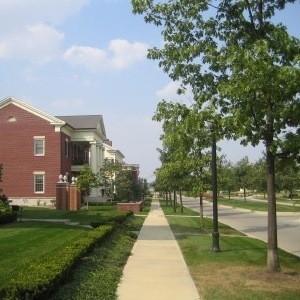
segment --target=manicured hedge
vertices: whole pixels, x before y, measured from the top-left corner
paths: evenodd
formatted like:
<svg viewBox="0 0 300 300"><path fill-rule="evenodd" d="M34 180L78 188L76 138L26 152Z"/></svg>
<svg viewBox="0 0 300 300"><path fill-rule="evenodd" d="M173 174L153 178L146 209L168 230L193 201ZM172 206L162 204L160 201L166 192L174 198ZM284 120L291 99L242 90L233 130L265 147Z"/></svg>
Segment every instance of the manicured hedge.
<svg viewBox="0 0 300 300"><path fill-rule="evenodd" d="M127 211L118 214L112 217L110 221L107 221L106 219L95 221L93 221L89 224L94 228L96 228L100 226L108 223L112 225L117 224L122 224L129 216L133 215L133 212L131 211Z"/></svg>
<svg viewBox="0 0 300 300"><path fill-rule="evenodd" d="M113 227L106 225L107 226L102 226L88 233L86 237L79 240L57 252L57 254L42 261L34 262L28 266L28 268L19 274L16 278L11 280L8 285L0 293L0 299L14 300L21 299L38 299L47 298L47 295L51 293L58 285L67 276L71 269L78 260L109 234L113 231Z"/></svg>

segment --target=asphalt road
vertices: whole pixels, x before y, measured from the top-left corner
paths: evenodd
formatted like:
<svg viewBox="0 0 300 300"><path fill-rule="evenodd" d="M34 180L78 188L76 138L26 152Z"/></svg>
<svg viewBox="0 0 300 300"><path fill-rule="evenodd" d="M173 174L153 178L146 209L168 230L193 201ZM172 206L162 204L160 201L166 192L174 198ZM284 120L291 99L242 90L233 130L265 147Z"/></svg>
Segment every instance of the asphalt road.
<svg viewBox="0 0 300 300"><path fill-rule="evenodd" d="M267 242L267 212L253 212L249 210L234 208L227 206L218 205L218 214L219 222L226 224L252 237L254 237ZM284 250L300 257L300 213L279 212L277 213L278 243L278 247ZM184 198L183 201L185 206L199 212L199 199L189 198ZM212 205L204 200L204 215L208 217L212 217Z"/></svg>

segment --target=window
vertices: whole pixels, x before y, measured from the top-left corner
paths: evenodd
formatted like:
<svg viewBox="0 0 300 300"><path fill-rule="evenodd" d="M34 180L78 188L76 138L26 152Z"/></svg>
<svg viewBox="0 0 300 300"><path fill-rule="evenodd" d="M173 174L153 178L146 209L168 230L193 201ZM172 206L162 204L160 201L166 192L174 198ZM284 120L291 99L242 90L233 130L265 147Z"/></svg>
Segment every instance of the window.
<svg viewBox="0 0 300 300"><path fill-rule="evenodd" d="M17 120L15 116L11 115L5 120L8 122L16 122Z"/></svg>
<svg viewBox="0 0 300 300"><path fill-rule="evenodd" d="M37 156L44 156L45 154L45 137L34 137L34 155Z"/></svg>
<svg viewBox="0 0 300 300"><path fill-rule="evenodd" d="M39 194L44 193L45 187L45 173L43 172L34 172L34 192Z"/></svg>

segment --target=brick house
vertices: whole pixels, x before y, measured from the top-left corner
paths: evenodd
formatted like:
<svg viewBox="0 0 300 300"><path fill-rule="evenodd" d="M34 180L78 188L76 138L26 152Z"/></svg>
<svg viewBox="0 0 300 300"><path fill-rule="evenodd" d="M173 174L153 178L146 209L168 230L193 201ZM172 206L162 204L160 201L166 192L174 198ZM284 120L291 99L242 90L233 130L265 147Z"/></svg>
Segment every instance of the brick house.
<svg viewBox="0 0 300 300"><path fill-rule="evenodd" d="M86 116L64 116L54 117L32 106L14 98L9 97L0 101L0 161L3 165L3 177L2 187L4 192L15 204L30 205L35 205L39 202L50 204L50 200L55 199L56 183L60 174L71 176L78 173L84 164L89 163L93 171L97 172L103 163L104 157L103 141L107 140L102 115ZM96 199L102 193L97 189L93 189L90 196Z"/></svg>

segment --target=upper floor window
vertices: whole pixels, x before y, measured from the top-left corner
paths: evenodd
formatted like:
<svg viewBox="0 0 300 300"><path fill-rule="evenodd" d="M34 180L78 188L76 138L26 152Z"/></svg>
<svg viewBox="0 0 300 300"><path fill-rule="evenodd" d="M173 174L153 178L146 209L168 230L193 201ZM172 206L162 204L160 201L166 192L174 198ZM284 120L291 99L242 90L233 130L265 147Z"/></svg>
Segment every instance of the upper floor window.
<svg viewBox="0 0 300 300"><path fill-rule="evenodd" d="M34 155L37 156L44 156L45 154L45 139L44 135L43 137L38 136L40 137L35 136L37 137L34 137Z"/></svg>

